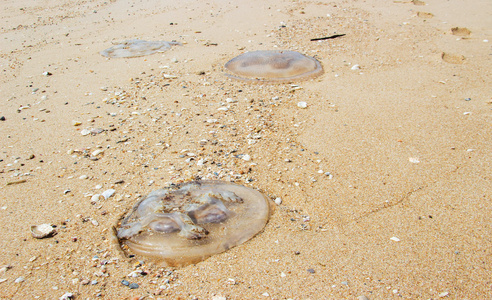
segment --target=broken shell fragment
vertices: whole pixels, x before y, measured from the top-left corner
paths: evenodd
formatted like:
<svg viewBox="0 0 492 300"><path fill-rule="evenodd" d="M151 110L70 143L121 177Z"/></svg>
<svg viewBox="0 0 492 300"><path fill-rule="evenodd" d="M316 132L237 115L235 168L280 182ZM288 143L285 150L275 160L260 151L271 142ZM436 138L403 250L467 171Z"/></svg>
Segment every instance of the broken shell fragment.
<svg viewBox="0 0 492 300"><path fill-rule="evenodd" d="M43 224L39 225L35 225L31 226L31 233L34 238L41 239L53 236L56 232L55 228L49 224Z"/></svg>
<svg viewBox="0 0 492 300"><path fill-rule="evenodd" d="M269 202L264 195L253 189L231 183L219 181L193 181L152 192L145 198L137 203L129 214L118 225L115 233L121 247L125 252L149 257L162 261L168 266L182 266L199 262L212 255L225 251L250 239L263 229L269 218Z"/></svg>
<svg viewBox="0 0 492 300"><path fill-rule="evenodd" d="M257 51L247 52L236 57L225 64L225 68L233 74L226 74L231 78L241 80L272 83L276 83L298 81L316 77L323 73L323 69L320 63L315 58L306 56L295 51L279 50L269 50L267 51Z"/></svg>
<svg viewBox="0 0 492 300"><path fill-rule="evenodd" d="M104 198L105 199L107 199L111 197L115 192L115 190L113 189L110 189L106 190L101 194Z"/></svg>

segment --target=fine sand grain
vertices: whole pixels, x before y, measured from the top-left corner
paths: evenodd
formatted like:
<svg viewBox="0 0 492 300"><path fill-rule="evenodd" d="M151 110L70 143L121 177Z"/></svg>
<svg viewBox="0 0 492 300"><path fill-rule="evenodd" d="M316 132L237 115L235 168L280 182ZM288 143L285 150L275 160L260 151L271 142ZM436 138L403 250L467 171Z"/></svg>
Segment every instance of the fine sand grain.
<svg viewBox="0 0 492 300"><path fill-rule="evenodd" d="M3 0L0 6L0 225L0 299L58 299L71 293L74 299L353 299L364 296L370 299L492 299L492 125L492 2L479 0L373 1L291 1L284 0L190 1L122 0L54 1ZM111 228L139 199L155 189L196 178L225 180L255 188L272 200L273 212L264 230L248 242L184 268L166 268L144 257L127 258L119 251ZM325 69L321 77L291 84L262 85L232 80L225 76L224 63L246 51L290 49L318 59ZM136 58L105 58L99 52L125 40L182 42L165 52ZM55 225L56 234L39 240L31 236L31 225ZM333 39L310 40L344 34Z"/></svg>

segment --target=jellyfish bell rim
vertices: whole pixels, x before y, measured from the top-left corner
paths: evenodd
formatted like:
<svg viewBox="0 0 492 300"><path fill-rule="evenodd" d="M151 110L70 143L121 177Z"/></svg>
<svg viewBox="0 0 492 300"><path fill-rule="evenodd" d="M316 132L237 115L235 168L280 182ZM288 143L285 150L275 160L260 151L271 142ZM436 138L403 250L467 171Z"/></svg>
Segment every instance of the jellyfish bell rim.
<svg viewBox="0 0 492 300"><path fill-rule="evenodd" d="M225 75L230 78L235 80L256 83L260 83L277 84L293 82L298 81L303 81L316 78L324 74L324 70L322 65L316 58L309 56L303 54L299 52L291 50L256 50L254 51L248 51L236 56L225 63L224 67L229 73L226 72ZM235 63L246 55L250 55L261 52L268 54L278 53L279 54L283 53L299 55L306 59L307 59L314 63L315 67L313 70L292 76L280 77L272 77L272 78L257 76L259 77L244 77L240 75L234 73L234 71L229 68L233 63Z"/></svg>
<svg viewBox="0 0 492 300"><path fill-rule="evenodd" d="M201 240L189 240L185 242L175 242L180 239L175 236L163 243L158 241L160 235L172 234L174 233L159 233L147 231L141 234L137 234L129 238L118 238L117 228L121 228L127 222L131 220L132 214L136 212L138 207L148 196L141 199L119 219L117 226L113 228L114 237L120 256L128 258L128 254L150 258L167 266L178 267L194 264L246 242L264 230L272 211L272 207L268 198L262 193L255 189L229 182L217 180L205 180L201 181L188 181L165 189L171 193L189 185L198 183L198 188L223 190L234 193L248 203L243 208L247 219L238 219L231 222L204 224L214 232L211 238L207 237ZM232 208L236 205L243 205L239 203L232 203L227 206ZM148 194L153 195L154 191Z"/></svg>

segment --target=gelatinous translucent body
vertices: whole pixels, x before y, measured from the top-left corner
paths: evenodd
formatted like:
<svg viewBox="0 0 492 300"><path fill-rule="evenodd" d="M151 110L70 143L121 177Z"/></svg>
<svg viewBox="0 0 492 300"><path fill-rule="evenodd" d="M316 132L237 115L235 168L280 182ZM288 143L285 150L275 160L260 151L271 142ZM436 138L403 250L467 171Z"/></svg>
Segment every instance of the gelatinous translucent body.
<svg viewBox="0 0 492 300"><path fill-rule="evenodd" d="M259 51L247 52L236 57L225 64L225 68L231 72L228 76L235 79L263 82L286 82L303 80L315 77L320 75L324 72L321 65L316 59L304 55L294 51L278 50L273 50L269 51Z"/></svg>
<svg viewBox="0 0 492 300"><path fill-rule="evenodd" d="M164 52L172 47L170 45L182 45L178 42L156 41L147 41L135 39L136 40L132 40L126 41L100 52L100 54L107 57L116 58L136 57L148 55L153 54L157 52Z"/></svg>
<svg viewBox="0 0 492 300"><path fill-rule="evenodd" d="M148 256L163 261L170 266L180 266L198 262L214 254L219 253L247 241L264 228L269 216L269 202L263 195L256 190L235 184L218 181L193 181L170 188L157 190L152 192L135 206L132 211L121 223L117 229L117 236L123 249L128 250L138 255Z"/></svg>

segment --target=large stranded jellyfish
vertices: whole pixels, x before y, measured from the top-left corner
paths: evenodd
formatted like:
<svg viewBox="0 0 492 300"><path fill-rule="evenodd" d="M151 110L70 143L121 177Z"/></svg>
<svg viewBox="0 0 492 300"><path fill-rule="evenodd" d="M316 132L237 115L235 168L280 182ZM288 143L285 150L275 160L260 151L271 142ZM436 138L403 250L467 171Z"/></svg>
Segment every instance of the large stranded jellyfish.
<svg viewBox="0 0 492 300"><path fill-rule="evenodd" d="M193 181L172 187L151 192L148 196L135 205L132 211L118 225L116 233L122 249L127 253L146 256L162 261L169 266L183 266L201 261L212 255L225 251L248 240L262 230L269 218L269 201L259 192L250 188L230 183L219 181Z"/></svg>
<svg viewBox="0 0 492 300"><path fill-rule="evenodd" d="M182 45L178 42L156 41L147 41L135 39L123 42L100 52L101 55L112 58L123 58L144 56L156 53L157 52L164 52L171 48L171 45Z"/></svg>
<svg viewBox="0 0 492 300"><path fill-rule="evenodd" d="M316 77L322 74L323 70L321 64L315 59L294 51L280 50L271 50L267 51L259 51L247 52L236 57L225 64L225 68L232 73L227 76L235 79L260 82L271 82L269 83L298 81Z"/></svg>

